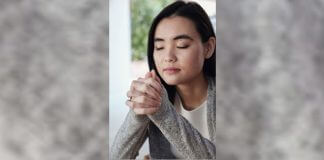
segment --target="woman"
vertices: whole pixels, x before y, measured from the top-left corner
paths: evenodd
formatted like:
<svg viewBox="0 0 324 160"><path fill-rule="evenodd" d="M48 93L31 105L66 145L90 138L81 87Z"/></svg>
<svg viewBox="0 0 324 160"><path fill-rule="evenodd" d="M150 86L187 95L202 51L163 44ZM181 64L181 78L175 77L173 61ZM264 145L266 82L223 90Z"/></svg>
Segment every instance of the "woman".
<svg viewBox="0 0 324 160"><path fill-rule="evenodd" d="M131 109L128 114L123 124L119 130L111 149L110 158L115 159L136 158L139 150L147 137L149 138L150 154L151 158L156 159L182 158L191 159L216 159L216 122L215 55L216 37L209 19L207 15L204 11L197 3L191 2L176 1L162 10L154 20L149 33L148 48L148 59L150 71L143 77L133 81L127 95L129 98L126 103Z"/></svg>

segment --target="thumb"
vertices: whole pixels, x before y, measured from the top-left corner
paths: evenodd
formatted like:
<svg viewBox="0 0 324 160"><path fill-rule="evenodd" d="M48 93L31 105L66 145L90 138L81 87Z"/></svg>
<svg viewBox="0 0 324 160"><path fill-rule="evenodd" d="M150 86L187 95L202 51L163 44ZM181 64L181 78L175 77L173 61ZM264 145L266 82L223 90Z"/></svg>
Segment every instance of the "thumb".
<svg viewBox="0 0 324 160"><path fill-rule="evenodd" d="M160 78L158 77L155 70L154 69L150 72L152 72L152 77L156 80L161 84Z"/></svg>
<svg viewBox="0 0 324 160"><path fill-rule="evenodd" d="M152 77L152 73L151 72L147 72L145 75L145 78L149 78Z"/></svg>
<svg viewBox="0 0 324 160"><path fill-rule="evenodd" d="M153 70L155 69L151 70L151 74L154 79L156 79L157 76L155 70Z"/></svg>

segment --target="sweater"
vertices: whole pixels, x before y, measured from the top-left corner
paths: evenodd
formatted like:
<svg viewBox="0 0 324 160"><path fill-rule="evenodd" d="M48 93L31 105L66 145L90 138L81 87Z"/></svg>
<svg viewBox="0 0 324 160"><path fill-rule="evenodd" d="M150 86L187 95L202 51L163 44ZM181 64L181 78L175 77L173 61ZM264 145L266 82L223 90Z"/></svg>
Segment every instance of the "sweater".
<svg viewBox="0 0 324 160"><path fill-rule="evenodd" d="M114 140L109 157L112 159L135 159L141 147L147 138L149 138L150 155L152 159L173 159L177 158L172 153L170 145L176 148L181 155L187 159L216 159L216 88L214 79L208 78L207 101L207 112L208 128L210 139L205 138L183 117L176 111L174 105L169 100L165 88L163 88L162 95L162 102L159 110L151 115L136 115L131 109L128 113Z"/></svg>

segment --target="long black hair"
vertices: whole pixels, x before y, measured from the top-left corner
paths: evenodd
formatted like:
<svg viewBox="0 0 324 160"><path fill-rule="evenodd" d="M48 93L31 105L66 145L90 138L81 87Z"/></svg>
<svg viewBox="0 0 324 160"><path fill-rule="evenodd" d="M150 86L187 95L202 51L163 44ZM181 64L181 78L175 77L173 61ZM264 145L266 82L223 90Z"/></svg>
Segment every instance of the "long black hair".
<svg viewBox="0 0 324 160"><path fill-rule="evenodd" d="M155 31L157 26L162 19L173 16L179 16L187 18L193 22L197 31L200 35L202 43L204 43L208 41L210 37L216 37L213 27L210 20L208 16L204 10L198 3L192 2L176 1L166 7L157 15L153 21L149 32L147 53L149 69L151 70L153 69L157 71L153 57L154 47L154 43ZM207 76L215 80L216 72L216 49L215 49L212 56L204 61L203 70L204 76ZM158 72L157 73L168 93L169 100L174 104L174 99L176 91L175 86L168 85L161 77Z"/></svg>

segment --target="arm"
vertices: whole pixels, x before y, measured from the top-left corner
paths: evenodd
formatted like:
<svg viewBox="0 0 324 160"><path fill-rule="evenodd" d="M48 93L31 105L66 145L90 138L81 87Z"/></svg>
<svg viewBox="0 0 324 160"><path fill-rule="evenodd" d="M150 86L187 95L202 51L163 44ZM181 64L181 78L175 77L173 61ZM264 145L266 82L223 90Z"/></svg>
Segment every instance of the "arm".
<svg viewBox="0 0 324 160"><path fill-rule="evenodd" d="M131 108L124 122L118 132L111 149L110 155L110 159L133 159L137 156L139 151L147 137L148 131L148 127L150 120L145 114L149 113L154 112L158 109L157 105L160 104L159 98L159 87L161 90L160 84L152 79L152 75L149 71L145 76L145 79L141 78L133 81L131 85L130 89L127 93L127 95L130 99L126 101L127 106Z"/></svg>
<svg viewBox="0 0 324 160"><path fill-rule="evenodd" d="M137 115L132 111L134 110L130 110L128 113L126 118L118 132L111 149L110 156L109 154L110 159L135 159L138 154L139 151L147 137L147 128L150 120L149 120L147 116L143 115Z"/></svg>
<svg viewBox="0 0 324 160"><path fill-rule="evenodd" d="M151 115L148 115L149 119L160 129L163 134L174 147L187 159L216 159L216 144L215 144L202 136L185 118L178 114L171 103L168 99L166 89L163 92L163 97L162 104L159 111Z"/></svg>

